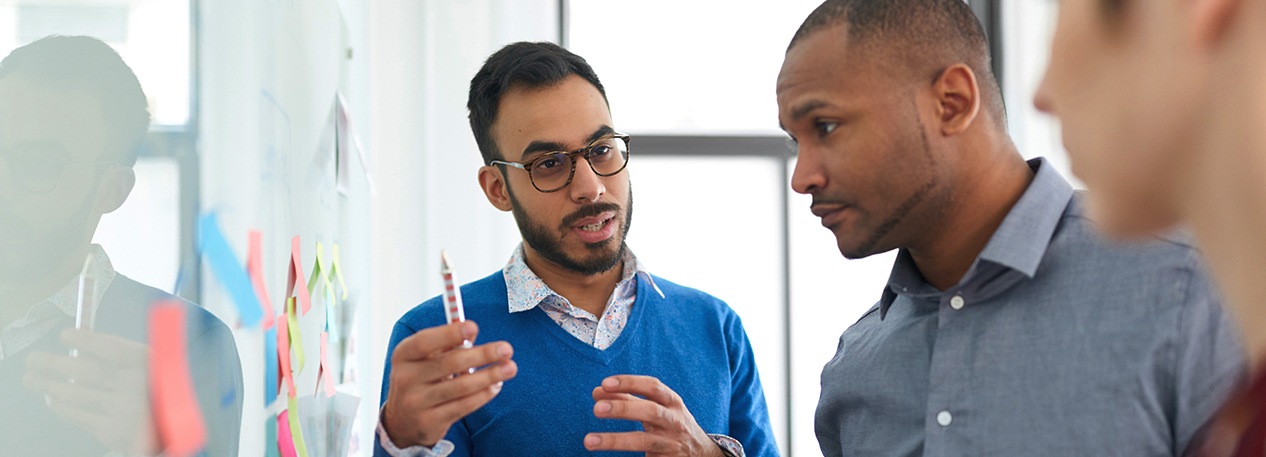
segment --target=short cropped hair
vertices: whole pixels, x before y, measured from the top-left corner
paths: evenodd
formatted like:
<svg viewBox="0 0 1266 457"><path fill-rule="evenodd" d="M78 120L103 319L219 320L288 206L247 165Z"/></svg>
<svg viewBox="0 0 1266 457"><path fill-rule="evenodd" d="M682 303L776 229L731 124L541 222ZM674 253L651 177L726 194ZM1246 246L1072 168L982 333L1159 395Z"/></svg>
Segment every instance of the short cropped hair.
<svg viewBox="0 0 1266 457"><path fill-rule="evenodd" d="M954 63L964 63L976 74L982 95L982 105L994 113L1000 125L1005 125L1005 108L999 86L991 68L991 57L984 29L979 20L963 0L827 0L808 16L793 37L788 47L788 51L805 38L822 29L846 23L849 47L878 51L869 54L906 68L919 80L930 80L938 77L943 70Z"/></svg>
<svg viewBox="0 0 1266 457"><path fill-rule="evenodd" d="M546 42L518 42L506 46L490 56L471 80L467 104L472 131L485 164L490 165L492 161L502 158L491 133L492 126L496 119L502 97L510 90L517 87L533 89L554 86L570 75L577 75L594 85L606 101L605 89L590 65L581 57L557 45Z"/></svg>
<svg viewBox="0 0 1266 457"><path fill-rule="evenodd" d="M85 36L54 36L43 38L14 50L0 62L0 79L18 71L53 89L84 92L100 101L104 121L109 129L118 134L120 150L113 152L119 164L126 166L134 165L151 120L147 105L147 100L139 81L131 69L114 49L98 39Z"/></svg>

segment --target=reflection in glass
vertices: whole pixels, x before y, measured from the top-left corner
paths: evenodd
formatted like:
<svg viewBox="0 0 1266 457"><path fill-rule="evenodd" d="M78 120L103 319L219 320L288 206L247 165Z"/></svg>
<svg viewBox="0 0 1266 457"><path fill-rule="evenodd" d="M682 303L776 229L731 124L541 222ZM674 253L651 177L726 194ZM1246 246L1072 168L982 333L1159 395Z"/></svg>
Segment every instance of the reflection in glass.
<svg viewBox="0 0 1266 457"><path fill-rule="evenodd" d="M155 303L170 302L183 311L193 394L208 435L207 455L236 456L242 404L242 371L229 327L204 310L118 272L103 246L91 243L102 216L121 208L136 186L136 154L150 123L149 103L132 69L103 41L83 36L53 36L16 49L0 62L0 298L0 447L8 455L53 456L156 455L164 449L150 402L156 387L147 382L155 351L147 337L154 332L148 320Z"/></svg>

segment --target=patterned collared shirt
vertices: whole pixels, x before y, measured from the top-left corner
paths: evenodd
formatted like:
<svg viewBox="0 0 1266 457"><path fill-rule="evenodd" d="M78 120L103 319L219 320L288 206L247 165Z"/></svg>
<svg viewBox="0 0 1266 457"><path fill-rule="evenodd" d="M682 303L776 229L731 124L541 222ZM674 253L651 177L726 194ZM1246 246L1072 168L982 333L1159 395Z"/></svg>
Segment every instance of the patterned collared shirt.
<svg viewBox="0 0 1266 457"><path fill-rule="evenodd" d="M80 275L75 275L60 289L47 299L35 305L22 317L10 323L0 331L0 361L19 353L42 338L64 318L75 319L80 295ZM83 276L84 298L84 307L89 310L94 310L116 275L109 258L99 244L90 245L89 255L92 260Z"/></svg>
<svg viewBox="0 0 1266 457"><path fill-rule="evenodd" d="M589 312L574 306L565 298L551 290L524 262L524 247L520 244L503 270L507 286L509 313L525 312L539 306L555 322L578 339L599 349L606 349L616 340L626 325L637 294L636 276L640 275L663 297L651 276L630 250L625 249L623 259L623 274L610 297L601 320Z"/></svg>

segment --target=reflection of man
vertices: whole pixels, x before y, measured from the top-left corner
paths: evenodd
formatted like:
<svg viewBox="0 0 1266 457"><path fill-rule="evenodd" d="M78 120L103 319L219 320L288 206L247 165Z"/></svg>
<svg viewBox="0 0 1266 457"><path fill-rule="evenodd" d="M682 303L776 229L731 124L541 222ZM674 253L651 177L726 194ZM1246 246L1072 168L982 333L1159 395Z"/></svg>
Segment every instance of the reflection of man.
<svg viewBox="0 0 1266 457"><path fill-rule="evenodd" d="M439 297L414 308L397 323L390 342L377 454L442 456L587 455L590 450L619 450L663 456L777 455L776 447L752 351L736 313L716 298L650 275L624 244L633 209L628 171L628 137L614 131L603 87L585 60L551 43L516 43L493 54L472 80L469 101L471 124L487 167L479 169L479 180L490 203L502 211L512 211L524 240L503 270L461 288L469 323L446 325ZM448 350L477 335L486 340L501 340L466 349ZM468 367L486 367L466 375Z"/></svg>
<svg viewBox="0 0 1266 457"><path fill-rule="evenodd" d="M101 216L120 207L133 187L136 152L150 122L144 95L134 73L108 45L89 37L49 37L15 50L0 63L0 329L0 447L6 455L66 456L153 455L158 451L147 399L145 342L147 307L155 301L174 297L115 273L104 250L90 242ZM186 303L188 343L196 390L210 433L209 455L236 456L242 397L240 367L229 328L202 309ZM80 299L89 310L97 303L93 332L73 330Z"/></svg>
<svg viewBox="0 0 1266 457"><path fill-rule="evenodd" d="M1104 455L1181 456L1243 370L1234 328L1226 319L1190 245L1174 239L1124 246L1107 244L1093 233L1083 211L1082 199L1043 158L1024 162L1007 136L1001 94L990 72L987 48L980 24L962 0L829 0L809 16L791 42L777 85L780 121L798 143L798 160L791 184L796 191L814 196L812 210L835 235L840 252L852 259L900 249L880 302L842 334L835 357L824 368L815 426L824 455L1032 455L1077 456Z"/></svg>

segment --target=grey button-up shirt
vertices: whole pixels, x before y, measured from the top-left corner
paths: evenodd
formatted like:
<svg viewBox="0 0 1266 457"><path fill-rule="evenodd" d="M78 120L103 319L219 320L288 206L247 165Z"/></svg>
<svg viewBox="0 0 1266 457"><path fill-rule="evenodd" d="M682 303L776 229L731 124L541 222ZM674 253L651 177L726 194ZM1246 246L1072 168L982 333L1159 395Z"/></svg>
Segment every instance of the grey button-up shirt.
<svg viewBox="0 0 1266 457"><path fill-rule="evenodd" d="M1191 244L1178 238L1131 244L1108 243L1094 233L1071 186L1043 159L1029 161L1037 174L961 281L943 293L925 282L907 251L900 251L881 301L841 336L836 356L822 370L822 391L815 422L817 437L825 456L1180 456L1198 431L1244 374L1244 357L1233 326L1227 318Z"/></svg>

